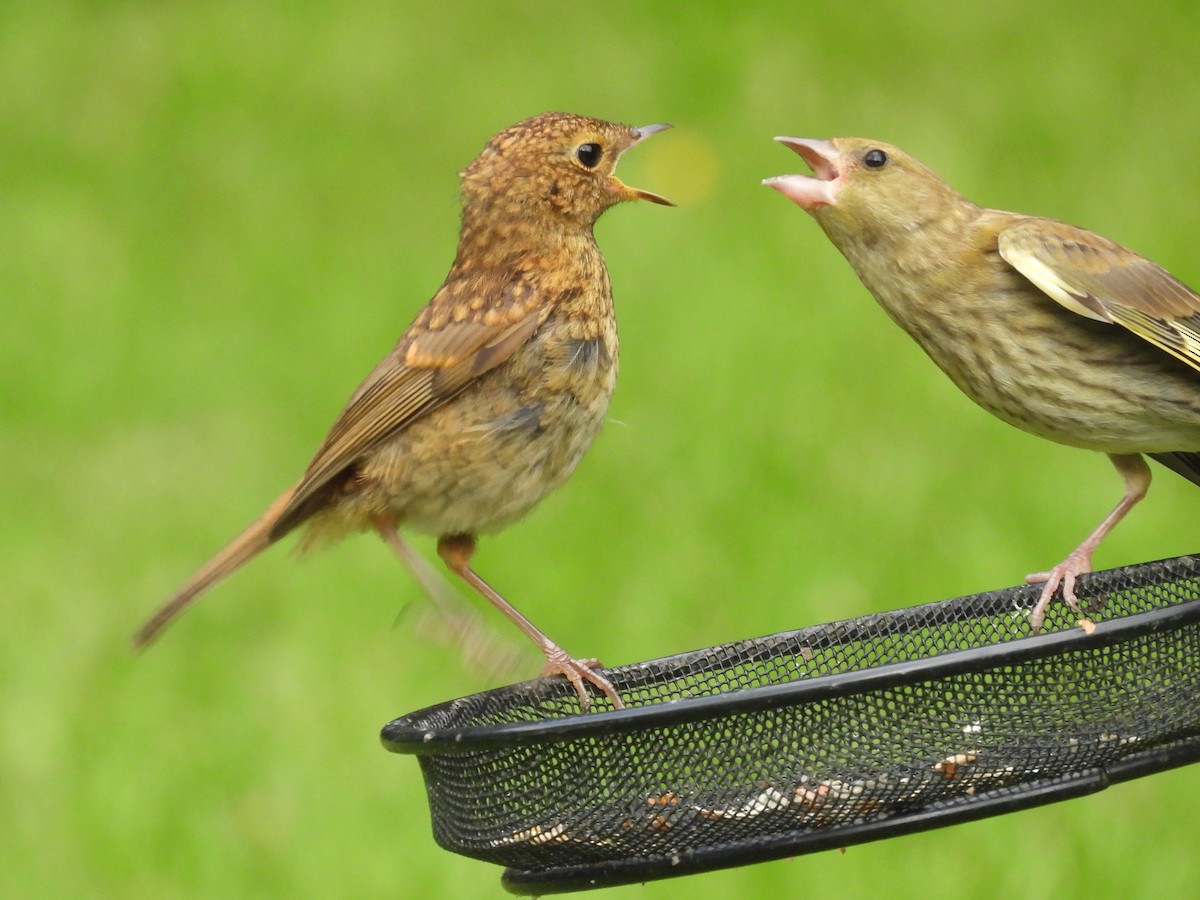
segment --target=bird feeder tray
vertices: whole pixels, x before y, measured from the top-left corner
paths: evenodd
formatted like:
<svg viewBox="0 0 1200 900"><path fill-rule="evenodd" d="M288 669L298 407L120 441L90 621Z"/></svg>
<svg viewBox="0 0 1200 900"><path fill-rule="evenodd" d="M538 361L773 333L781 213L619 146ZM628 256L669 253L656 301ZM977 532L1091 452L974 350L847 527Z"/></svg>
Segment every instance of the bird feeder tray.
<svg viewBox="0 0 1200 900"><path fill-rule="evenodd" d="M1041 587L1021 586L830 623L605 670L628 706L616 711L598 694L586 715L566 679L540 679L454 700L394 720L382 730L386 749L417 756L425 780L435 840L447 850L506 866L502 884L512 893L541 895L664 878L802 854L963 822L1092 793L1113 783L1200 760L1200 555L1093 573L1080 579L1077 590L1087 621L1055 603L1040 634L1032 635L1027 618Z"/></svg>

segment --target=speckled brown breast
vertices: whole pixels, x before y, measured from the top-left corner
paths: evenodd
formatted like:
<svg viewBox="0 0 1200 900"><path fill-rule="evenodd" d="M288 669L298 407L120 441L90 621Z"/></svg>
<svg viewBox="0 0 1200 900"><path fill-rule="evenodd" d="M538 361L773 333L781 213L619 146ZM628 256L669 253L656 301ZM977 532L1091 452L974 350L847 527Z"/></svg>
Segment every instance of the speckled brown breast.
<svg viewBox="0 0 1200 900"><path fill-rule="evenodd" d="M619 360L616 327L609 302L607 315L582 317L555 310L532 337L509 361L471 384L451 402L427 414L375 449L358 465L352 494L314 520L310 539L361 527L371 514L394 513L405 526L434 535L492 532L519 518L568 477L600 431L616 384Z"/></svg>

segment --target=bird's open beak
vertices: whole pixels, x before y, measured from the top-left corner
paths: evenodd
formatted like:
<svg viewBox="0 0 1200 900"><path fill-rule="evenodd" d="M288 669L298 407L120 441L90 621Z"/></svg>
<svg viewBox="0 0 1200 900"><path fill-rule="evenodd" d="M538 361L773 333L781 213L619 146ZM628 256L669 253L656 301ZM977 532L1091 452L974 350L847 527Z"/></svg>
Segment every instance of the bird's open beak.
<svg viewBox="0 0 1200 900"><path fill-rule="evenodd" d="M839 169L840 153L831 141L780 136L774 139L802 156L815 174L811 176L797 174L780 176L764 179L763 184L774 188L807 211L823 206L835 205L836 196L842 185L841 173Z"/></svg>
<svg viewBox="0 0 1200 900"><path fill-rule="evenodd" d="M623 199L632 200L645 200L662 205L675 206L676 204L666 198L652 192L627 186L612 175L612 180ZM635 146L647 138L659 132L669 129L671 125L662 123L633 128L634 140L629 146Z"/></svg>

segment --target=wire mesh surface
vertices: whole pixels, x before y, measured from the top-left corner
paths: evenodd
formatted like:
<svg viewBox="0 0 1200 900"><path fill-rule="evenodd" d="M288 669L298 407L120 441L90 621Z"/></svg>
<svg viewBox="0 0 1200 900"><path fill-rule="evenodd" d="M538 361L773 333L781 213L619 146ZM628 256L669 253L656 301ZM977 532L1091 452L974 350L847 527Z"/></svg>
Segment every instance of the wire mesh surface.
<svg viewBox="0 0 1200 900"><path fill-rule="evenodd" d="M388 750L418 755L427 788L435 839L446 849L510 867L503 880L511 892L541 894L652 879L820 850L995 814L1098 790L1113 782L1200 759L1200 555L1100 572L1080 579L1078 594L1090 617L1085 629L1063 604L1053 605L1042 634L1031 636L1027 615L1041 588L1024 586L841 621L606 670L629 708L615 711L598 695L585 716L565 679L541 679L459 699L396 719L382 731Z"/></svg>

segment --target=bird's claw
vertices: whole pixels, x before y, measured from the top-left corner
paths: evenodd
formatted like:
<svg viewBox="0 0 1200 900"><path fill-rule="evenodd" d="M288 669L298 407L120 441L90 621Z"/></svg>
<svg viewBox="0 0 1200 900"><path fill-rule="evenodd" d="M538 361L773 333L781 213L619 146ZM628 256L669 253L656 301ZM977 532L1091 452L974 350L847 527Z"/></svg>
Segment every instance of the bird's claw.
<svg viewBox="0 0 1200 900"><path fill-rule="evenodd" d="M1065 560L1048 571L1027 575L1025 581L1029 584L1045 583L1038 601L1031 611L1030 618L1033 634L1039 633L1044 623L1046 612L1057 591L1061 586L1062 598L1071 610L1078 615L1084 615L1075 592L1075 585L1078 576L1092 571L1090 553L1076 550Z"/></svg>
<svg viewBox="0 0 1200 900"><path fill-rule="evenodd" d="M625 705L612 683L598 671L603 665L595 658L575 659L556 646L546 649L547 664L542 672L543 676L563 675L572 685L579 699L582 711L586 713L590 709L591 699L583 682L589 682L603 693L609 700L615 709L623 709Z"/></svg>

